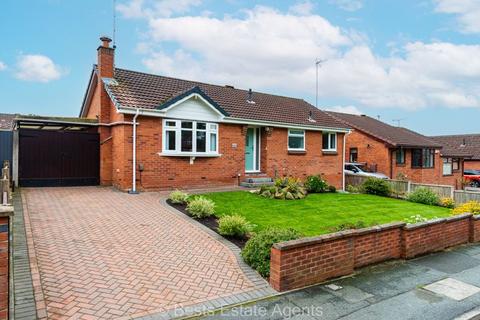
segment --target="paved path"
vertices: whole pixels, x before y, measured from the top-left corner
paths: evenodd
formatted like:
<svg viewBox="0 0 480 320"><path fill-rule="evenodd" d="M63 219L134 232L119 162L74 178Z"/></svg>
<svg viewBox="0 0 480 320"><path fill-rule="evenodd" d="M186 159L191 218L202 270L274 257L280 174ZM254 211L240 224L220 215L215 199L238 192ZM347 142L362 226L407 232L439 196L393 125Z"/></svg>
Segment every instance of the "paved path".
<svg viewBox="0 0 480 320"><path fill-rule="evenodd" d="M205 306L213 307L247 300L272 293L265 281L238 260L238 251L231 245L222 243L220 238L182 214L171 210L161 201L158 193L145 193L138 195L129 195L109 188L93 187L75 188L43 188L22 190L26 230L38 316L53 319L66 318L85 319L132 318L152 315L157 318L171 317L173 308L192 306Z"/></svg>
<svg viewBox="0 0 480 320"><path fill-rule="evenodd" d="M470 316L476 315L480 320L480 244L456 248L452 251L439 253L404 262L400 261L390 262L363 269L355 276L333 281L332 283L342 288L336 291L328 288L324 284L285 294L253 304L244 305L207 318L211 319L267 319L328 320L333 319L356 320L400 320L413 319L448 320L457 318L471 310ZM459 319L471 319L467 317Z"/></svg>

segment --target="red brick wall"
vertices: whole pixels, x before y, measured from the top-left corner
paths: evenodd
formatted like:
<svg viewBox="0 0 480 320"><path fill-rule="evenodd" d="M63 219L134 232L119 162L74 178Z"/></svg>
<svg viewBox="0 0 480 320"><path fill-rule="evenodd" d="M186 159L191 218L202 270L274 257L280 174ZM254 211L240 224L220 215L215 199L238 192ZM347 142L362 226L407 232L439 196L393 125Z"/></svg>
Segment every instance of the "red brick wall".
<svg viewBox="0 0 480 320"><path fill-rule="evenodd" d="M352 273L355 268L391 259L410 258L472 241L480 241L480 216L473 217L469 214L457 216L407 226L403 223L393 223L365 229L347 231L275 244L271 249L270 283L277 291L285 291L318 283L328 279Z"/></svg>
<svg viewBox="0 0 480 320"><path fill-rule="evenodd" d="M342 187L342 171L343 134L337 134L337 152L333 153L322 153L322 132L316 131L306 131L305 142L306 153L288 153L288 129L284 128L273 128L273 130L269 135L262 129L262 167L265 173L272 177L292 176L304 179L309 175L320 174L332 185L338 188Z"/></svg>
<svg viewBox="0 0 480 320"><path fill-rule="evenodd" d="M439 151L435 155L435 167L430 169L414 168L411 167L411 149L405 149L405 164L397 165L396 162L395 151L383 142L369 135L357 130L347 136L345 155L348 163L351 148L358 148L358 162L366 163L369 166L376 166L378 172L383 173L393 179L398 178L399 174L406 175L409 181L420 183L451 185L458 189L462 189L461 182L463 169L454 171L452 176L443 176L443 165ZM463 167L463 159L460 166Z"/></svg>
<svg viewBox="0 0 480 320"><path fill-rule="evenodd" d="M347 135L346 142L346 159L348 163L349 161L350 148L358 148L358 162L366 163L369 166L377 166L377 172L390 176L390 152L385 143L374 138L359 131L355 130L353 132Z"/></svg>
<svg viewBox="0 0 480 320"><path fill-rule="evenodd" d="M461 181L463 174L463 159L460 163L460 170L453 171L453 175L445 176L443 174L443 161L439 152L435 153L435 160L434 168L412 168L411 164L412 162L411 149L405 149L405 165L397 165L395 156L392 157L393 174L392 177L396 179L400 173L406 176L408 180L418 183L450 185L458 189L462 189Z"/></svg>
<svg viewBox="0 0 480 320"><path fill-rule="evenodd" d="M0 217L0 320L8 319L8 300L9 295L8 291L9 285L9 238L8 232L9 224L9 217Z"/></svg>
<svg viewBox="0 0 480 320"><path fill-rule="evenodd" d="M480 161L474 161L466 160L465 163L465 169L467 169L480 170Z"/></svg>
<svg viewBox="0 0 480 320"><path fill-rule="evenodd" d="M139 189L164 189L211 186L215 185L228 186L237 185L239 180L244 178L244 165L245 132L242 125L226 124L219 124L219 151L221 157L196 158L191 165L189 157L175 157L158 155L162 150L162 118L138 117L139 124L137 134L137 164L144 166L144 172L137 171L137 185ZM307 153L298 155L288 153L287 146L287 129L279 128L274 128L270 136L262 129L261 150L261 167L263 172L272 177L289 175L302 178L310 174L323 174L331 184L341 189L342 177L342 161L341 152L333 155L324 155L321 150L321 132L306 132L306 143ZM113 162L113 184L117 187L124 190L129 189L132 183L132 127L128 125L122 125L112 128ZM339 135L338 139L340 151L343 143L343 135ZM127 121L131 120L126 116Z"/></svg>

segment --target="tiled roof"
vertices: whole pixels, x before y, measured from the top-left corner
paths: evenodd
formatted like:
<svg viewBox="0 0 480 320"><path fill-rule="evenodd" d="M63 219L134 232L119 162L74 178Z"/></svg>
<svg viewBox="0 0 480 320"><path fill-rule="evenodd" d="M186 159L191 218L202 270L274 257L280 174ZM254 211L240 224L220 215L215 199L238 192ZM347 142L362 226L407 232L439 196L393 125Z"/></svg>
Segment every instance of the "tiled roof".
<svg viewBox="0 0 480 320"><path fill-rule="evenodd" d="M357 115L327 111L327 113L346 123L356 130L361 131L375 138L385 142L393 147L416 147L439 148L443 147L439 143L425 136L405 128L391 126L379 120L363 115Z"/></svg>
<svg viewBox="0 0 480 320"><path fill-rule="evenodd" d="M13 114L6 114L0 113L0 130L13 130L13 121L15 117L15 115Z"/></svg>
<svg viewBox="0 0 480 320"><path fill-rule="evenodd" d="M259 121L269 121L289 124L335 128L349 128L345 124L301 99L294 98L262 93L254 92L252 99L255 103L248 103L248 91L225 86L214 85L144 73L115 68L115 82L108 82L106 86L115 100L120 106L147 109L158 109L166 102L193 88L197 87L217 104L232 118ZM314 121L309 121L310 112Z"/></svg>
<svg viewBox="0 0 480 320"><path fill-rule="evenodd" d="M465 154L470 155L472 160L480 160L480 134L467 134L463 135L455 135L435 136L431 138L441 143L445 146L451 150L451 153L461 153Z"/></svg>

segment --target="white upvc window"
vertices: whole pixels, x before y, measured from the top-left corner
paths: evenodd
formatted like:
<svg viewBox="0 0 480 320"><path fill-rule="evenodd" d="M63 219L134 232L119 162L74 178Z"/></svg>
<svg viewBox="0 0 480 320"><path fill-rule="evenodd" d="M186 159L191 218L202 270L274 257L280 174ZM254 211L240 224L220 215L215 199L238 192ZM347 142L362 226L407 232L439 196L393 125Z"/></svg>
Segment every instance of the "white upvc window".
<svg viewBox="0 0 480 320"><path fill-rule="evenodd" d="M218 124L200 121L165 119L163 122L163 148L162 153L166 155L180 155L184 154L188 156L197 155L201 156L218 155Z"/></svg>
<svg viewBox="0 0 480 320"><path fill-rule="evenodd" d="M305 130L293 129L289 129L288 132L288 150L299 151L304 151L305 149Z"/></svg>
<svg viewBox="0 0 480 320"><path fill-rule="evenodd" d="M322 137L322 150L325 151L336 151L337 149L337 134L334 132L323 132Z"/></svg>

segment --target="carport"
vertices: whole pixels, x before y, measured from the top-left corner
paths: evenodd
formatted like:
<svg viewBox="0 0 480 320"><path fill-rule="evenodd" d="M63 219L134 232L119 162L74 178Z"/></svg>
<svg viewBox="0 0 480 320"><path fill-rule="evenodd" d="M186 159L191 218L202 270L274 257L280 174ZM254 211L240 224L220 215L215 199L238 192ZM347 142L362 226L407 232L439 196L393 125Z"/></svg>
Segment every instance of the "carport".
<svg viewBox="0 0 480 320"><path fill-rule="evenodd" d="M15 120L15 128L13 142L13 166L14 172L13 177L16 184L22 187L84 186L99 185L99 138L97 120L74 118L46 117L34 116L18 116Z"/></svg>

